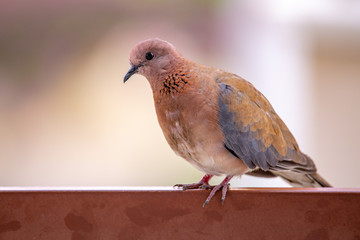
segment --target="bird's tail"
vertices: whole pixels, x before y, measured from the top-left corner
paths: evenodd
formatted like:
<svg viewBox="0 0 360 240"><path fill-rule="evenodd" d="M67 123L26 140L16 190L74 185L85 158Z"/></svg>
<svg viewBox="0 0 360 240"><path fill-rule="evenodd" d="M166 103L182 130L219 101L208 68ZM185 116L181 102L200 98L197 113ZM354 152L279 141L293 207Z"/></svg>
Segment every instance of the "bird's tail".
<svg viewBox="0 0 360 240"><path fill-rule="evenodd" d="M272 173L281 177L291 185L294 187L332 187L328 182L317 173L306 174L289 171L277 171Z"/></svg>
<svg viewBox="0 0 360 240"><path fill-rule="evenodd" d="M314 179L314 181L318 183L321 187L332 187L324 178L319 175L321 174L315 173L313 174L309 174L310 177Z"/></svg>

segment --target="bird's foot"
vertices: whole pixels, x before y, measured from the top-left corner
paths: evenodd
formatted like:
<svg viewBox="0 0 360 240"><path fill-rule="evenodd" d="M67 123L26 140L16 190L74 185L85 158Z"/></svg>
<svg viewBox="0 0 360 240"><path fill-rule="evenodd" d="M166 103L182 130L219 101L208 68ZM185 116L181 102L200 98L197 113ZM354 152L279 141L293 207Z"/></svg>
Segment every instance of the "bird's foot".
<svg viewBox="0 0 360 240"><path fill-rule="evenodd" d="M209 181L212 177L212 175L210 175L206 174L198 183L186 184L178 184L174 185L174 188L181 188L182 190L193 189L209 189L209 190L214 188L214 186L211 186L209 183Z"/></svg>
<svg viewBox="0 0 360 240"><path fill-rule="evenodd" d="M193 189L207 189L209 190L214 188L215 187L208 184L200 182L197 183L187 184L178 184L174 185L174 188L181 188L182 190Z"/></svg>
<svg viewBox="0 0 360 240"><path fill-rule="evenodd" d="M227 176L221 183L213 188L205 202L204 201L203 207L205 207L218 190L222 189L222 199L221 197L222 205L223 205L225 200L227 191L230 185L229 182L231 180L232 176Z"/></svg>

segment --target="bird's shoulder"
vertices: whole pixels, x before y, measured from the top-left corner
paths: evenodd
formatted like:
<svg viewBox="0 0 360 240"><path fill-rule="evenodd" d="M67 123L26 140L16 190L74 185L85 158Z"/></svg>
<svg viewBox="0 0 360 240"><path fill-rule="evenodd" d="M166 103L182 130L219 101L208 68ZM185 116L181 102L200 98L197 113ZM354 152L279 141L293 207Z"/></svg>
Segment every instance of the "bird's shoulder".
<svg viewBox="0 0 360 240"><path fill-rule="evenodd" d="M220 92L222 94L228 94L231 92L230 96L234 97L237 95L242 95L242 97L246 99L249 103L255 104L257 106L263 111L271 112L276 114L272 106L266 97L257 89L255 87L252 83L237 75L220 70L217 73L215 78L217 83L219 84L221 89Z"/></svg>

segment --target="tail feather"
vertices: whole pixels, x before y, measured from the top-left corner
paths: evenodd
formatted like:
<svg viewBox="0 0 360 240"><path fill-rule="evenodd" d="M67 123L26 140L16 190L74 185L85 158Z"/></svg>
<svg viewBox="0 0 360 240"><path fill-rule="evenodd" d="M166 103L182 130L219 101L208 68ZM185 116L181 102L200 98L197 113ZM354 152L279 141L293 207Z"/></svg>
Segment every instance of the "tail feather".
<svg viewBox="0 0 360 240"><path fill-rule="evenodd" d="M281 177L291 185L295 187L332 187L328 182L317 173L306 174L289 171L272 171L273 174Z"/></svg>
<svg viewBox="0 0 360 240"><path fill-rule="evenodd" d="M319 175L321 174L316 173L308 175L312 177L311 178L315 179L313 180L316 181L319 185L320 183L321 187L332 187L324 178Z"/></svg>
<svg viewBox="0 0 360 240"><path fill-rule="evenodd" d="M277 166L282 167L284 169L276 171L275 167L273 172L270 170L273 174L281 177L291 185L297 187L316 187L314 188L323 187L333 187L329 183L316 172L316 168L314 163L311 158L302 152L298 151L299 152L294 153L294 159L298 159L295 157L300 157L301 161L296 160L288 161L284 160L279 162Z"/></svg>

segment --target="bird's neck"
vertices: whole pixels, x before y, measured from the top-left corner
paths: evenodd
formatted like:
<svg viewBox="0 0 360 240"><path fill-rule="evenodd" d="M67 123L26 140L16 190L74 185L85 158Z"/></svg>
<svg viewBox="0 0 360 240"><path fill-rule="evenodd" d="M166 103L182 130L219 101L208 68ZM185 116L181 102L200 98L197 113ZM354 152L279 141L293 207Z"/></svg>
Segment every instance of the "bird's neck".
<svg viewBox="0 0 360 240"><path fill-rule="evenodd" d="M175 65L170 69L160 74L154 79L149 79L150 84L153 90L154 98L159 98L172 97L177 95L187 90L192 84L194 80L193 73L190 69L187 62L183 62L183 63Z"/></svg>

